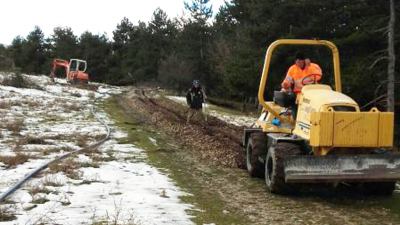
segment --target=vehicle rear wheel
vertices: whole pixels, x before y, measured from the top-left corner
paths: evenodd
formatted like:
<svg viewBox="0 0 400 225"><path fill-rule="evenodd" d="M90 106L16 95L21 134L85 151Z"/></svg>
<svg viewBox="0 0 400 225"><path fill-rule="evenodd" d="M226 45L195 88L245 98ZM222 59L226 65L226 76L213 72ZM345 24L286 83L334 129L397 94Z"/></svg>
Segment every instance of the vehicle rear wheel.
<svg viewBox="0 0 400 225"><path fill-rule="evenodd" d="M269 147L266 159L265 168L265 181L267 189L270 193L285 194L292 193L296 188L292 185L285 183L284 165L284 161L285 157L292 155L297 155L301 154L301 148L298 144L281 142Z"/></svg>
<svg viewBox="0 0 400 225"><path fill-rule="evenodd" d="M263 163L258 160L259 156L266 152L267 148L267 140L266 135L262 132L251 133L246 149L246 165L248 172L251 177L263 177L264 173L264 167Z"/></svg>
<svg viewBox="0 0 400 225"><path fill-rule="evenodd" d="M395 190L395 186L396 182L369 182L363 184L363 193L367 195L373 195L388 196L392 195L393 191Z"/></svg>

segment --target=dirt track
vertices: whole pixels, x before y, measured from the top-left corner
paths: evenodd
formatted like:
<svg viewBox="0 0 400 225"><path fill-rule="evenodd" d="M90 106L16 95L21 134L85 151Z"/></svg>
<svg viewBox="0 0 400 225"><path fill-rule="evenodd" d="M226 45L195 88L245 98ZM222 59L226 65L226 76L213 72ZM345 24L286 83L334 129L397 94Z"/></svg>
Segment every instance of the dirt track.
<svg viewBox="0 0 400 225"><path fill-rule="evenodd" d="M144 91L136 89L118 98L119 104L126 112L133 113L140 117L146 125L150 125L172 137L181 145L179 154L193 165L190 169L191 175L212 192L217 193L231 213L246 217L253 224L400 224L400 195L396 193L389 198L364 197L345 189L339 190L324 189L303 194L299 196L281 196L269 194L265 190L263 180L249 178L245 171L237 168L243 168L244 162L240 144L241 140L242 128L227 124L215 118L209 118L209 126L204 126L198 121L186 126L186 108L170 100L159 96L157 91L151 90ZM210 172L210 168L216 168L218 173ZM229 217L229 213L225 216Z"/></svg>
<svg viewBox="0 0 400 225"><path fill-rule="evenodd" d="M129 103L124 107L128 107L141 114L144 120L162 130L179 138L181 144L188 149L192 149L195 154L203 161L216 165L234 168L244 168L244 161L241 144L241 137L243 128L225 123L213 117L209 117L207 125L198 118L194 118L190 124L186 124L186 119L187 109L181 105L177 103L162 97L154 98L148 96L154 96L157 92L136 90L123 97L130 100L124 102Z"/></svg>

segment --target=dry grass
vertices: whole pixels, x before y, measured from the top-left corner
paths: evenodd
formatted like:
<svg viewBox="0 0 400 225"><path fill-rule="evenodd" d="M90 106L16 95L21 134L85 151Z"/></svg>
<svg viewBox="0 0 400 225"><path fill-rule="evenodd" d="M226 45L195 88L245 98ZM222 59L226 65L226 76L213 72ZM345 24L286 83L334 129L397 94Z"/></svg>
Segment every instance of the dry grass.
<svg viewBox="0 0 400 225"><path fill-rule="evenodd" d="M80 111L82 108L79 104L75 103L71 104L69 104L69 109L73 111Z"/></svg>
<svg viewBox="0 0 400 225"><path fill-rule="evenodd" d="M106 134L96 133L94 134L78 134L80 135L76 137L76 142L78 146L84 148L89 146L89 144L88 142L92 140L101 140L105 138Z"/></svg>
<svg viewBox="0 0 400 225"><path fill-rule="evenodd" d="M22 152L23 150L23 144L19 143L19 141L17 141L14 146L13 149L13 151L19 153L17 152Z"/></svg>
<svg viewBox="0 0 400 225"><path fill-rule="evenodd" d="M60 187L64 185L62 181L59 180L55 177L50 176L46 176L44 179L42 184L45 186Z"/></svg>
<svg viewBox="0 0 400 225"><path fill-rule="evenodd" d="M14 156L0 156L0 162L4 163L7 167L8 168L14 167L18 165L22 164L28 161L30 157L27 155L19 152Z"/></svg>
<svg viewBox="0 0 400 225"><path fill-rule="evenodd" d="M19 139L17 143L18 145L35 144L40 145L44 145L48 144L45 140L45 139L41 137L26 136L24 137Z"/></svg>
<svg viewBox="0 0 400 225"><path fill-rule="evenodd" d="M27 83L24 78L22 74L18 72L14 74L12 74L9 76L4 77L4 78L1 83L2 85L15 87L18 88L24 88L28 87Z"/></svg>
<svg viewBox="0 0 400 225"><path fill-rule="evenodd" d="M9 109L11 107L11 103L9 101L3 100L1 101L0 102L0 109Z"/></svg>
<svg viewBox="0 0 400 225"><path fill-rule="evenodd" d="M75 185L81 185L95 183L104 183L104 180L103 182L97 174L96 176L94 176L90 178L86 178L81 182Z"/></svg>
<svg viewBox="0 0 400 225"><path fill-rule="evenodd" d="M48 134L44 136L41 137L41 139L45 139L58 140L66 139L66 138L70 136L68 136L64 134L55 133L53 134ZM49 131L51 130L46 130Z"/></svg>
<svg viewBox="0 0 400 225"><path fill-rule="evenodd" d="M94 99L95 97L95 93L94 92L90 92L89 94L88 92L88 96L90 99Z"/></svg>
<svg viewBox="0 0 400 225"><path fill-rule="evenodd" d="M126 210L122 208L121 203L117 204L114 199L114 210L108 211L106 211L106 215L101 217L99 217L96 213L96 209L93 210L93 213L91 217L91 225L136 225L145 224L139 220L136 216L133 210Z"/></svg>
<svg viewBox="0 0 400 225"><path fill-rule="evenodd" d="M28 185L27 188L28 193L31 195L32 200L31 202L35 204L43 204L48 201L50 201L42 194L48 194L52 192L42 184L35 184L33 185Z"/></svg>
<svg viewBox="0 0 400 225"><path fill-rule="evenodd" d="M58 201L64 206L66 206L71 204L71 202L67 194L65 193L64 192L63 197Z"/></svg>
<svg viewBox="0 0 400 225"><path fill-rule="evenodd" d="M31 100L32 101L27 101L26 104L31 108L36 108L40 106L40 105L37 101Z"/></svg>
<svg viewBox="0 0 400 225"><path fill-rule="evenodd" d="M67 103L63 104L64 112L67 112L68 113L72 111L80 111L82 110L82 106L76 103L65 102Z"/></svg>
<svg viewBox="0 0 400 225"><path fill-rule="evenodd" d="M41 149L41 153L44 157L45 156L49 155L53 153L57 153L61 151L61 150L65 150L68 148L60 147L62 148L54 146L53 148L53 146L51 147L46 148L42 150Z"/></svg>
<svg viewBox="0 0 400 225"><path fill-rule="evenodd" d="M15 212L15 208L13 206L9 205L0 205L0 222L11 221L16 219Z"/></svg>
<svg viewBox="0 0 400 225"><path fill-rule="evenodd" d="M18 71L14 73L9 75L10 76L4 76L3 80L1 82L2 85L15 87L18 88L30 88L34 89L43 90L43 88L39 85L35 83L27 77L23 75Z"/></svg>
<svg viewBox="0 0 400 225"><path fill-rule="evenodd" d="M54 173L62 172L69 178L77 180L81 178L82 174L83 173L78 170L81 166L81 164L76 161L72 159L68 159L66 160L61 162L55 163L50 164L49 167L50 171Z"/></svg>
<svg viewBox="0 0 400 225"><path fill-rule="evenodd" d="M21 106L24 104L19 100L13 100L15 101L11 101L11 106Z"/></svg>
<svg viewBox="0 0 400 225"><path fill-rule="evenodd" d="M44 197L37 197L39 198L34 198L31 202L31 203L36 204L43 204L49 201L50 200Z"/></svg>
<svg viewBox="0 0 400 225"><path fill-rule="evenodd" d="M88 146L87 139L88 141L88 137L86 136L81 135L77 137L76 140L78 146L82 148L86 147Z"/></svg>
<svg viewBox="0 0 400 225"><path fill-rule="evenodd" d="M106 152L107 155L106 156L101 154L93 154L91 157L93 161L98 162L106 162L115 161L116 159L116 158L111 151Z"/></svg>
<svg viewBox="0 0 400 225"><path fill-rule="evenodd" d="M27 188L28 193L32 196L33 199L38 193L42 193L49 194L51 191L48 189L42 184L36 184L34 185L29 185Z"/></svg>
<svg viewBox="0 0 400 225"><path fill-rule="evenodd" d="M98 148L90 148L86 149L82 152L84 152L86 156L92 157L94 155L98 154L102 154L102 152L100 152Z"/></svg>
<svg viewBox="0 0 400 225"><path fill-rule="evenodd" d="M163 188L160 194L160 197L166 198L170 198L169 197L166 193L166 190L164 189Z"/></svg>
<svg viewBox="0 0 400 225"><path fill-rule="evenodd" d="M59 147L55 146L53 147L44 149L43 151L42 149L42 155L50 155L51 153L62 152L60 151L69 152L71 151L74 150L66 146Z"/></svg>
<svg viewBox="0 0 400 225"><path fill-rule="evenodd" d="M13 150L15 152L22 152L23 150L23 146L28 144L41 145L45 145L49 144L42 138L33 137L29 136L24 136L26 137L19 137L19 139L15 142L14 140L14 145L15 143Z"/></svg>
<svg viewBox="0 0 400 225"><path fill-rule="evenodd" d="M24 119L20 118L18 118L12 121L7 121L5 124L5 128L8 130L13 132L13 134L19 134L19 133L23 128L24 123Z"/></svg>
<svg viewBox="0 0 400 225"><path fill-rule="evenodd" d="M99 162L93 161L91 162L85 162L81 163L81 167L86 167L86 168L88 167L99 168L100 166Z"/></svg>
<svg viewBox="0 0 400 225"><path fill-rule="evenodd" d="M82 96L79 92L75 92L70 94L73 96L76 97L82 97Z"/></svg>
<svg viewBox="0 0 400 225"><path fill-rule="evenodd" d="M87 156L92 160L89 162L82 162L81 165L83 167L90 167L99 168L101 163L99 163L106 160L102 160L106 157L101 155L103 154L96 148L88 148L90 149L85 149L84 152L85 156Z"/></svg>

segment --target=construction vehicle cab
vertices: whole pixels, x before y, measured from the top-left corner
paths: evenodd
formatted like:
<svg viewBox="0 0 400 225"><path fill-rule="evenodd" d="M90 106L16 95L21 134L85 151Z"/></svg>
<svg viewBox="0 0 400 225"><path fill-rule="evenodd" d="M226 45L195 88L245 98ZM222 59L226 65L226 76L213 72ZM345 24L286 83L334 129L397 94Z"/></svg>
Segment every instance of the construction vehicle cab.
<svg viewBox="0 0 400 225"><path fill-rule="evenodd" d="M87 68L87 62L83 60L77 59L70 59L70 61L68 61L61 59L54 59L52 63L52 67L50 76L53 80L55 76L55 72L57 68L64 68L66 76L67 81L71 83L82 83L87 84L89 80L89 75L85 72Z"/></svg>
<svg viewBox="0 0 400 225"><path fill-rule="evenodd" d="M338 183L345 182L361 184L365 192L379 194L391 194L394 189L396 180L400 179L400 156L390 151L393 144L394 114L390 112L379 112L375 107L366 112L361 112L358 104L350 97L342 93L340 70L339 53L337 47L331 42L323 40L302 40L283 39L274 42L268 47L258 93L259 102L263 107L261 115L255 123L254 127L245 129L243 143L246 154L246 163L248 171L251 176L264 176L268 191L276 193L286 193L295 190L293 183ZM334 91L331 86L313 82L303 87L301 92L297 94L275 91L273 101L268 101L264 99L270 63L274 49L282 45L315 45L328 47L332 52L335 83L334 84ZM297 105L296 119L288 109L295 101Z"/></svg>

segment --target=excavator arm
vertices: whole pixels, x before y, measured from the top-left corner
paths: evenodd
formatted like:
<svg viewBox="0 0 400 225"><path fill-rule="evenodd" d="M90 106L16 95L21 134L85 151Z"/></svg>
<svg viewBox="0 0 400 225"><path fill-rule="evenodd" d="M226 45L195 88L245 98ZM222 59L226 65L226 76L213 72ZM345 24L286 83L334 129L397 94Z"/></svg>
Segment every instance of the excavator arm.
<svg viewBox="0 0 400 225"><path fill-rule="evenodd" d="M63 68L65 69L65 73L67 77L69 70L68 72L69 68L69 62L67 60L59 59L54 59L52 63L50 76L54 81L55 76L55 72L57 68Z"/></svg>

